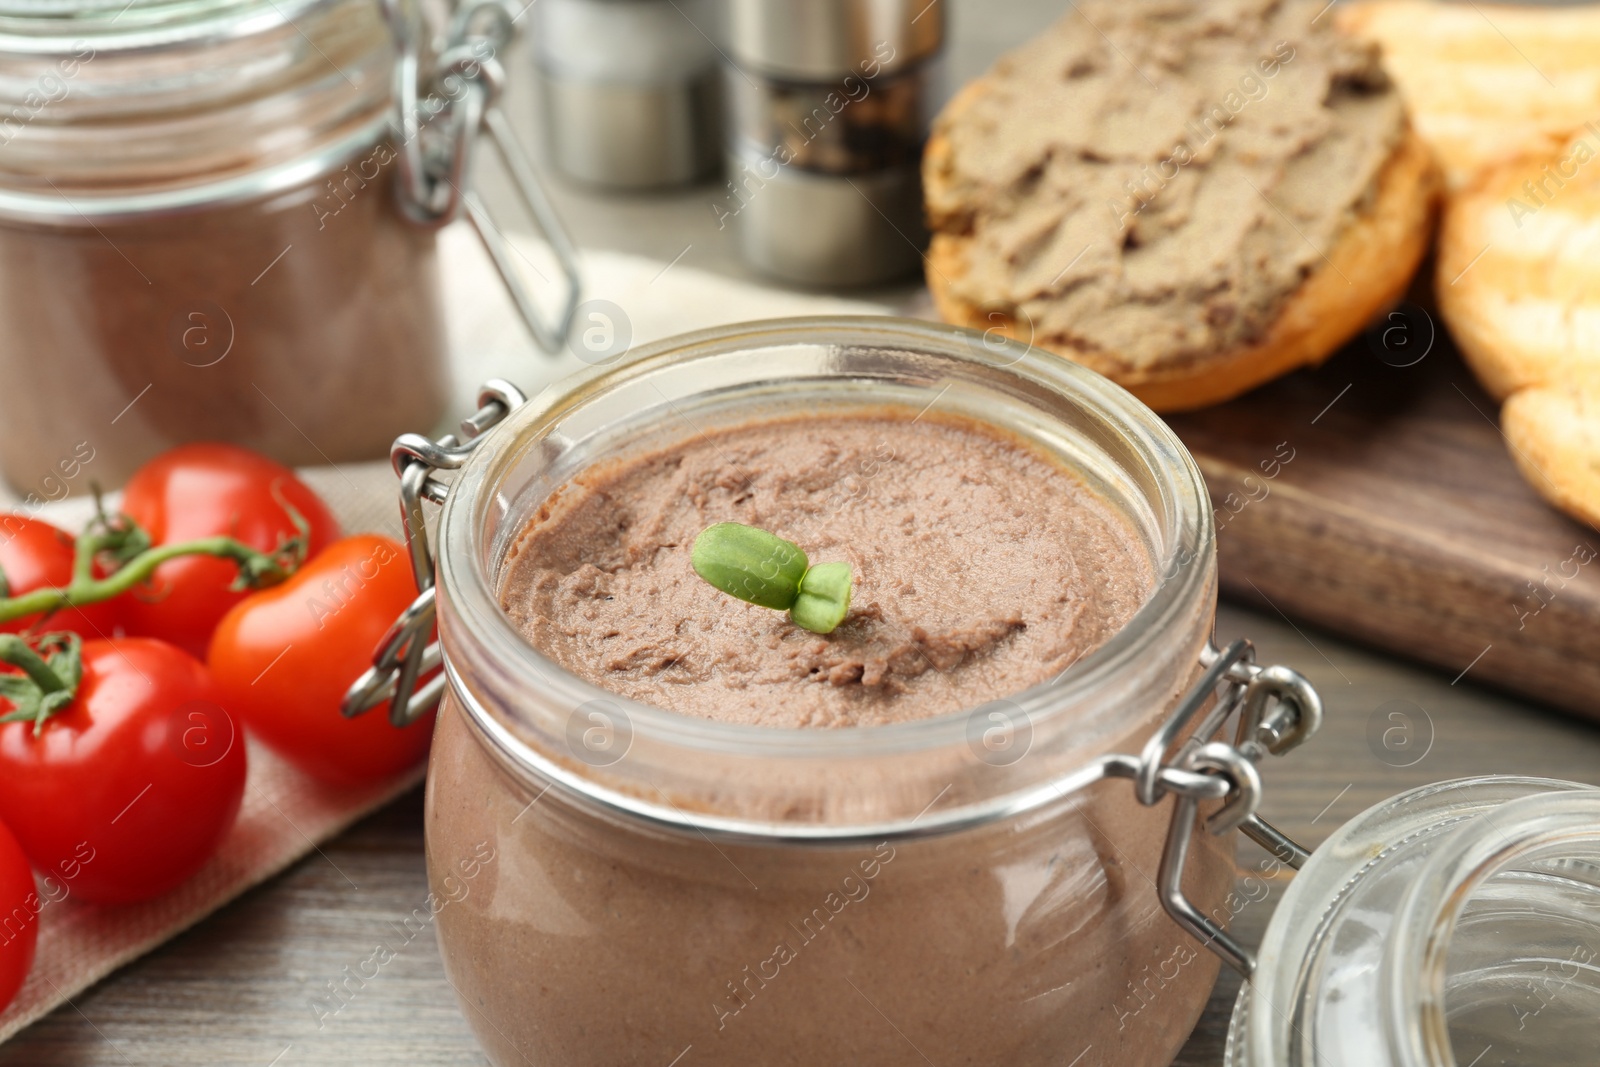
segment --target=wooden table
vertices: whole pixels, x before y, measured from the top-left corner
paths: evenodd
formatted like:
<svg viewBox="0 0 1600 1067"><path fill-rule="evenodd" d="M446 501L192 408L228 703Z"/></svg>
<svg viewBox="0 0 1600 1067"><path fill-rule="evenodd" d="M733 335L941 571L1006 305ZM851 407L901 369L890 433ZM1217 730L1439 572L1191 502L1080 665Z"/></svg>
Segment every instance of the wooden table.
<svg viewBox="0 0 1600 1067"><path fill-rule="evenodd" d="M425 893L420 790L367 820L284 874L0 1047L0 1067L188 1067L260 1067L478 1065L486 1063L458 1010L431 934L420 934L321 1028L311 998L368 956L380 939L394 944L391 926L423 904ZM1322 733L1307 747L1264 766L1266 816L1302 841L1319 842L1344 820L1386 796L1421 783L1467 775L1509 772L1600 781L1600 729L1341 642L1332 636L1224 605L1218 637L1251 636L1264 661L1292 664L1310 677L1325 697L1328 714ZM1217 1067L1237 981L1226 974L1179 1063L1184 1067ZM1370 725L1396 711L1407 713L1418 727L1409 754L1369 744ZM1242 913L1235 927L1247 942L1255 942L1281 890ZM1242 864L1255 860L1251 846L1241 852ZM1103 1067L1092 1058L1078 1067Z"/></svg>
<svg viewBox="0 0 1600 1067"><path fill-rule="evenodd" d="M394 945L392 926L423 904L426 893L419 790L392 805L199 926L124 970L0 1047L0 1067L239 1065L257 1067L476 1065L486 1063L456 1006L431 933L417 936L335 1016L320 1024L311 999L368 957L380 939ZM1225 605L1219 622L1218 641L1249 635L1266 662L1283 662L1306 672L1324 695L1329 715L1321 735L1309 747L1264 767L1266 816L1304 843L1320 842L1337 825L1380 799L1424 782L1485 773L1515 773L1600 781L1600 729L1347 643L1277 616ZM733 274L741 273L728 231L718 231L705 204L717 187L629 200L593 196L556 184L551 189L579 244L640 254ZM1000 50L1026 37L1062 12L1060 0L944 0L952 15L951 81L956 85L984 68ZM1178 1062L1185 1067L1217 1067L1237 980L1225 973L1205 1016ZM1396 711L1418 726L1410 755L1386 750L1368 739L1390 725ZM1248 944L1257 940L1282 887L1263 903L1244 910L1234 927ZM528 100L514 88L514 111L528 112ZM1240 863L1252 864L1258 855L1247 845ZM1078 1067L1100 1067L1092 1055Z"/></svg>

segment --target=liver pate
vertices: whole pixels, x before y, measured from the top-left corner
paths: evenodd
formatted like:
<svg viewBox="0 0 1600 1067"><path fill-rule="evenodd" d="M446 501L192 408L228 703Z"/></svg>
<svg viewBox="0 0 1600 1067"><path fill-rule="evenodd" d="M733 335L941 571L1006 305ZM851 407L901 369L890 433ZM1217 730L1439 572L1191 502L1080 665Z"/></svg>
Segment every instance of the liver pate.
<svg viewBox="0 0 1600 1067"><path fill-rule="evenodd" d="M558 489L533 517L505 566L501 603L528 640L569 670L604 688L662 708L729 722L788 727L876 725L939 715L1009 696L1055 677L1125 624L1148 594L1153 578L1148 553L1129 525L1078 477L1021 442L972 421L907 411L794 417L746 424L591 468ZM796 628L785 614L736 601L699 579L690 567L690 546L700 530L722 520L760 526L799 544L813 563L847 559L857 581L850 616L824 637Z"/></svg>

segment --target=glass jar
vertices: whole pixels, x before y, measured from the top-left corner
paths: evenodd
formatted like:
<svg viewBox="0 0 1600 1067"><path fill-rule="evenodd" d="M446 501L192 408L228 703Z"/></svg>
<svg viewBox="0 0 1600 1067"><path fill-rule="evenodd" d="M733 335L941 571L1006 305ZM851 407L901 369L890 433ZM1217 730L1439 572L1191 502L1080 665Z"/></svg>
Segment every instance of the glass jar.
<svg viewBox="0 0 1600 1067"><path fill-rule="evenodd" d="M662 342L523 403L472 447L407 438L396 444L409 501L446 499L438 527L437 581L399 629L424 634L436 598L446 690L435 731L426 802L428 864L444 967L494 1064L766 1063L1069 1063L1092 1047L1096 1061L1151 1067L1168 1064L1206 1003L1219 960L1162 912L1174 900L1226 921L1234 878L1232 833L1194 833L1198 789L1175 800L1161 783L1222 781L1158 764L1210 736L1239 693L1209 705L1210 682L1246 665L1208 652L1216 597L1213 525L1203 480L1182 446L1154 415L1110 381L1048 354L941 325L872 318L800 320L723 328ZM1137 530L1161 579L1129 625L1054 681L970 711L898 725L838 730L780 730L693 719L619 698L568 673L527 643L498 606L498 576L525 521L561 483L594 463L756 417L828 409L926 409L933 404L1022 438L1080 475ZM418 475L433 467L460 468L449 490ZM486 413L516 405L503 386L486 398ZM372 696L388 691L381 673L361 682Z"/></svg>
<svg viewBox="0 0 1600 1067"><path fill-rule="evenodd" d="M1600 1043L1600 789L1575 783L1531 778L1485 777L1429 785L1384 801L1341 827L1316 851L1284 895L1260 948L1263 965L1239 998L1226 1049L1228 1067L1553 1067L1595 1062Z"/></svg>
<svg viewBox="0 0 1600 1067"><path fill-rule="evenodd" d="M188 0L130 4L123 0L0 0L0 312L9 334L0 352L0 460L7 480L20 487L35 484L86 443L95 457L89 473L102 484L117 484L144 459L177 441L217 439L241 443L295 464L381 456L397 432L435 423L446 400L444 338L432 232L403 218L392 181L395 43L378 4L365 0Z"/></svg>

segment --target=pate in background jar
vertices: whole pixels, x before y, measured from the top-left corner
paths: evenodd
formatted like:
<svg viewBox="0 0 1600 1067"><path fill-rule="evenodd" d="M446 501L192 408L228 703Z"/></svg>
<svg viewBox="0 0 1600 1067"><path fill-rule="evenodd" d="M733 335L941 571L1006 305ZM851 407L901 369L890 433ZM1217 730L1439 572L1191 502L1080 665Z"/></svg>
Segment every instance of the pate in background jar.
<svg viewBox="0 0 1600 1067"><path fill-rule="evenodd" d="M194 0L188 3L60 2L0 2L0 315L8 334L0 353L0 464L7 481L24 491L74 465L102 484L117 484L150 455L183 440L234 441L297 465L379 457L398 432L437 421L445 401L444 340L432 231L407 221L398 205L392 171L395 44L378 3L367 0Z"/></svg>

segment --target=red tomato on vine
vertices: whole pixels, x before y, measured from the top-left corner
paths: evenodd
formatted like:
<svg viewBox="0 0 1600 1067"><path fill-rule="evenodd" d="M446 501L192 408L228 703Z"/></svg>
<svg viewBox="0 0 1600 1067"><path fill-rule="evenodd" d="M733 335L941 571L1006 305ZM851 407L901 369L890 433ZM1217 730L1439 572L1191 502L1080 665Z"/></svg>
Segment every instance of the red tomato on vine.
<svg viewBox="0 0 1600 1067"><path fill-rule="evenodd" d="M0 815L35 868L65 884L67 894L101 904L131 903L161 895L187 880L212 856L235 820L246 785L245 742L204 665L173 645L143 637L81 642L72 634L50 634L31 646L14 635L0 635L0 659L20 669L0 676L0 697L12 709L0 717Z"/></svg>
<svg viewBox="0 0 1600 1067"><path fill-rule="evenodd" d="M218 626L207 658L228 707L238 713L256 736L298 767L331 784L358 784L386 779L421 761L428 749L432 731L432 714L401 730L389 724L387 702L354 719L343 718L338 708L347 689L370 664L379 641L418 593L405 547L386 537L360 534L337 541L282 583L255 593L232 609Z"/></svg>
<svg viewBox="0 0 1600 1067"><path fill-rule="evenodd" d="M136 472L125 488L120 510L144 529L155 546L227 535L260 552L272 552L289 540L304 536L303 558L312 558L339 535L338 524L324 502L287 467L247 449L224 443L196 443L179 446L153 459ZM149 580L118 600L121 618L130 633L161 638L203 658L214 629L225 613L248 594L237 586L238 568L230 561L203 555L192 555L162 563Z"/></svg>
<svg viewBox="0 0 1600 1067"><path fill-rule="evenodd" d="M12 597L44 588L65 588L72 582L76 543L71 535L44 521L17 514L0 514L0 596ZM50 630L70 630L87 639L115 636L116 612L110 603L102 602L60 610L48 616L33 615L0 623L0 632L20 632L44 621Z"/></svg>
<svg viewBox="0 0 1600 1067"><path fill-rule="evenodd" d="M22 986L33 962L37 938L38 920L41 904L28 861L14 837L4 825L0 823L0 1011L7 1006Z"/></svg>

